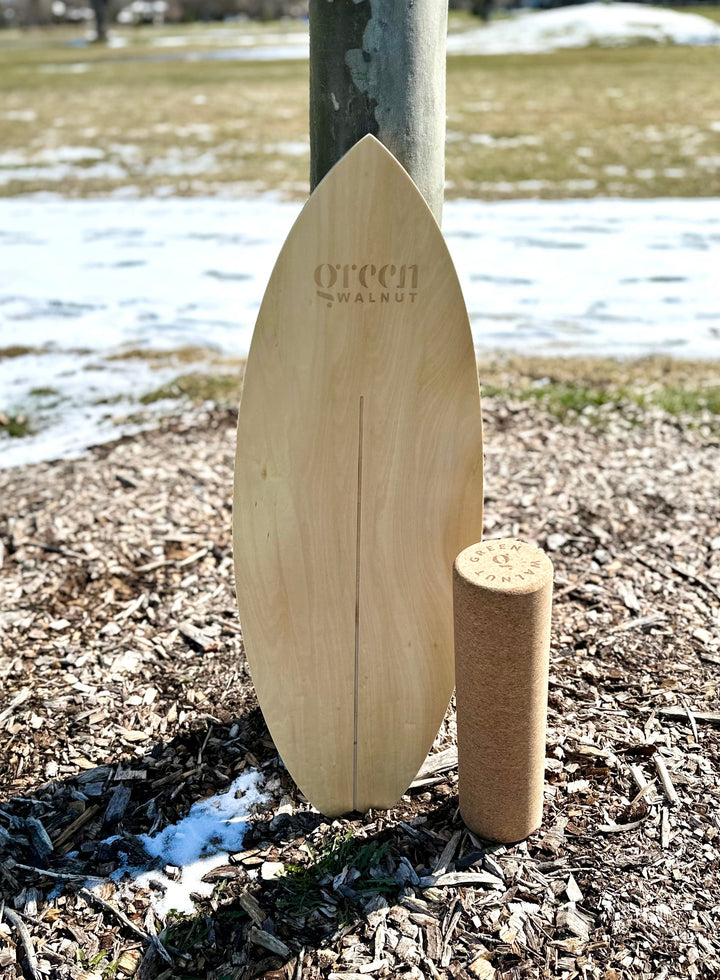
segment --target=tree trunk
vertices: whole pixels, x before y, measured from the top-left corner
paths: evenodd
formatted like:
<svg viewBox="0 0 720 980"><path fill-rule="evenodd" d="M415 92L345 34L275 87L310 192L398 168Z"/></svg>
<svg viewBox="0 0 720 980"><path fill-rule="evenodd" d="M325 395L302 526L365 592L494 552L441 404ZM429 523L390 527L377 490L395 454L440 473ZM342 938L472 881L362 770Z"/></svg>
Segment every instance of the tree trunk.
<svg viewBox="0 0 720 980"><path fill-rule="evenodd" d="M472 7L472 13L476 16L480 17L484 22L489 22L493 4L493 0L474 0Z"/></svg>
<svg viewBox="0 0 720 980"><path fill-rule="evenodd" d="M416 183L439 222L441 217L444 183L445 125L445 69L448 0L310 0L310 108L311 190L329 170L362 136L372 132L398 159Z"/></svg>
<svg viewBox="0 0 720 980"><path fill-rule="evenodd" d="M95 18L96 28L96 34L95 41L99 43L106 43L107 39L107 14L108 0L92 0L92 6Z"/></svg>

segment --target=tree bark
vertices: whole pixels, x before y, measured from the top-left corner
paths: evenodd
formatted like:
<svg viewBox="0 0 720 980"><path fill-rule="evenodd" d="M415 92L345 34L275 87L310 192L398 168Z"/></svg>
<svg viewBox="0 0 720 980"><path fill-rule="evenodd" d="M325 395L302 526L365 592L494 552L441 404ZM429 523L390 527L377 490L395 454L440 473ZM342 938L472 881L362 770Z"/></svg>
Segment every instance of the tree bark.
<svg viewBox="0 0 720 980"><path fill-rule="evenodd" d="M96 28L96 34L95 41L99 43L107 43L107 16L108 0L92 0L92 6L95 18Z"/></svg>
<svg viewBox="0 0 720 980"><path fill-rule="evenodd" d="M441 216L444 186L445 124L445 69L448 0L310 0L310 110L311 190L315 187L328 171L361 137L372 132L397 158L416 183L439 223Z"/></svg>

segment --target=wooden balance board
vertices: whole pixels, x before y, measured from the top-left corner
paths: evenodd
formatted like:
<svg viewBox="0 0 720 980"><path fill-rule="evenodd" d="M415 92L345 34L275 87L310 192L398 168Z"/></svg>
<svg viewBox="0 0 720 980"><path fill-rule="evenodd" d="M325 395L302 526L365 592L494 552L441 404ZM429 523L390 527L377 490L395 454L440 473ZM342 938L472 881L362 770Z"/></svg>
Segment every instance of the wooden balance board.
<svg viewBox="0 0 720 980"><path fill-rule="evenodd" d="M237 595L246 652L261 708L282 760L308 800L327 816L393 806L414 778L437 734L454 687L452 567L456 554L482 537L482 435L478 380L471 333L459 283L441 232L419 191L396 159L371 135L349 150L312 194L284 244L262 303L249 354L239 417L234 495L234 549Z"/></svg>

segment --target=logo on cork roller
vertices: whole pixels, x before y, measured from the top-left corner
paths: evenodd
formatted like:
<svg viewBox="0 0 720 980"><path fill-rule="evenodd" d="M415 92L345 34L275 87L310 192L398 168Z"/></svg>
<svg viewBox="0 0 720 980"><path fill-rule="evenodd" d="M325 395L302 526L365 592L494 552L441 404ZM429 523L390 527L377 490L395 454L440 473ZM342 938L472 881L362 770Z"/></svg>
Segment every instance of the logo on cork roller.
<svg viewBox="0 0 720 980"><path fill-rule="evenodd" d="M476 570L477 578L488 583L511 584L528 580L537 576L542 566L541 560L529 557L528 553L536 550L516 542L489 542L480 546L470 558L471 562L478 563L483 562L483 567Z"/></svg>
<svg viewBox="0 0 720 980"><path fill-rule="evenodd" d="M339 305L349 306L359 304L395 304L407 302L414 305L419 292L419 272L417 264L397 264L391 263L377 264L373 263L357 264L324 262L314 269L314 279L317 297L326 301L328 307Z"/></svg>

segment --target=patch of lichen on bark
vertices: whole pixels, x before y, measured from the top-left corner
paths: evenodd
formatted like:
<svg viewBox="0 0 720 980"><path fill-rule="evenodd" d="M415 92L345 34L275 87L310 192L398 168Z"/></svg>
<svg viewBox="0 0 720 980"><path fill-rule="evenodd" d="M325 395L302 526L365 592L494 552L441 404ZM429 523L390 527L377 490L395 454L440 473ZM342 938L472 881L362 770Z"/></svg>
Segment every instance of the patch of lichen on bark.
<svg viewBox="0 0 720 980"><path fill-rule="evenodd" d="M372 15L371 0L311 0L309 10L311 32L310 81L311 189L315 187L330 169L356 142L369 133L378 136L378 125L375 114L376 102L356 85L347 63L347 53L361 51L363 57L369 59L370 55L363 51L363 39L367 25Z"/></svg>

